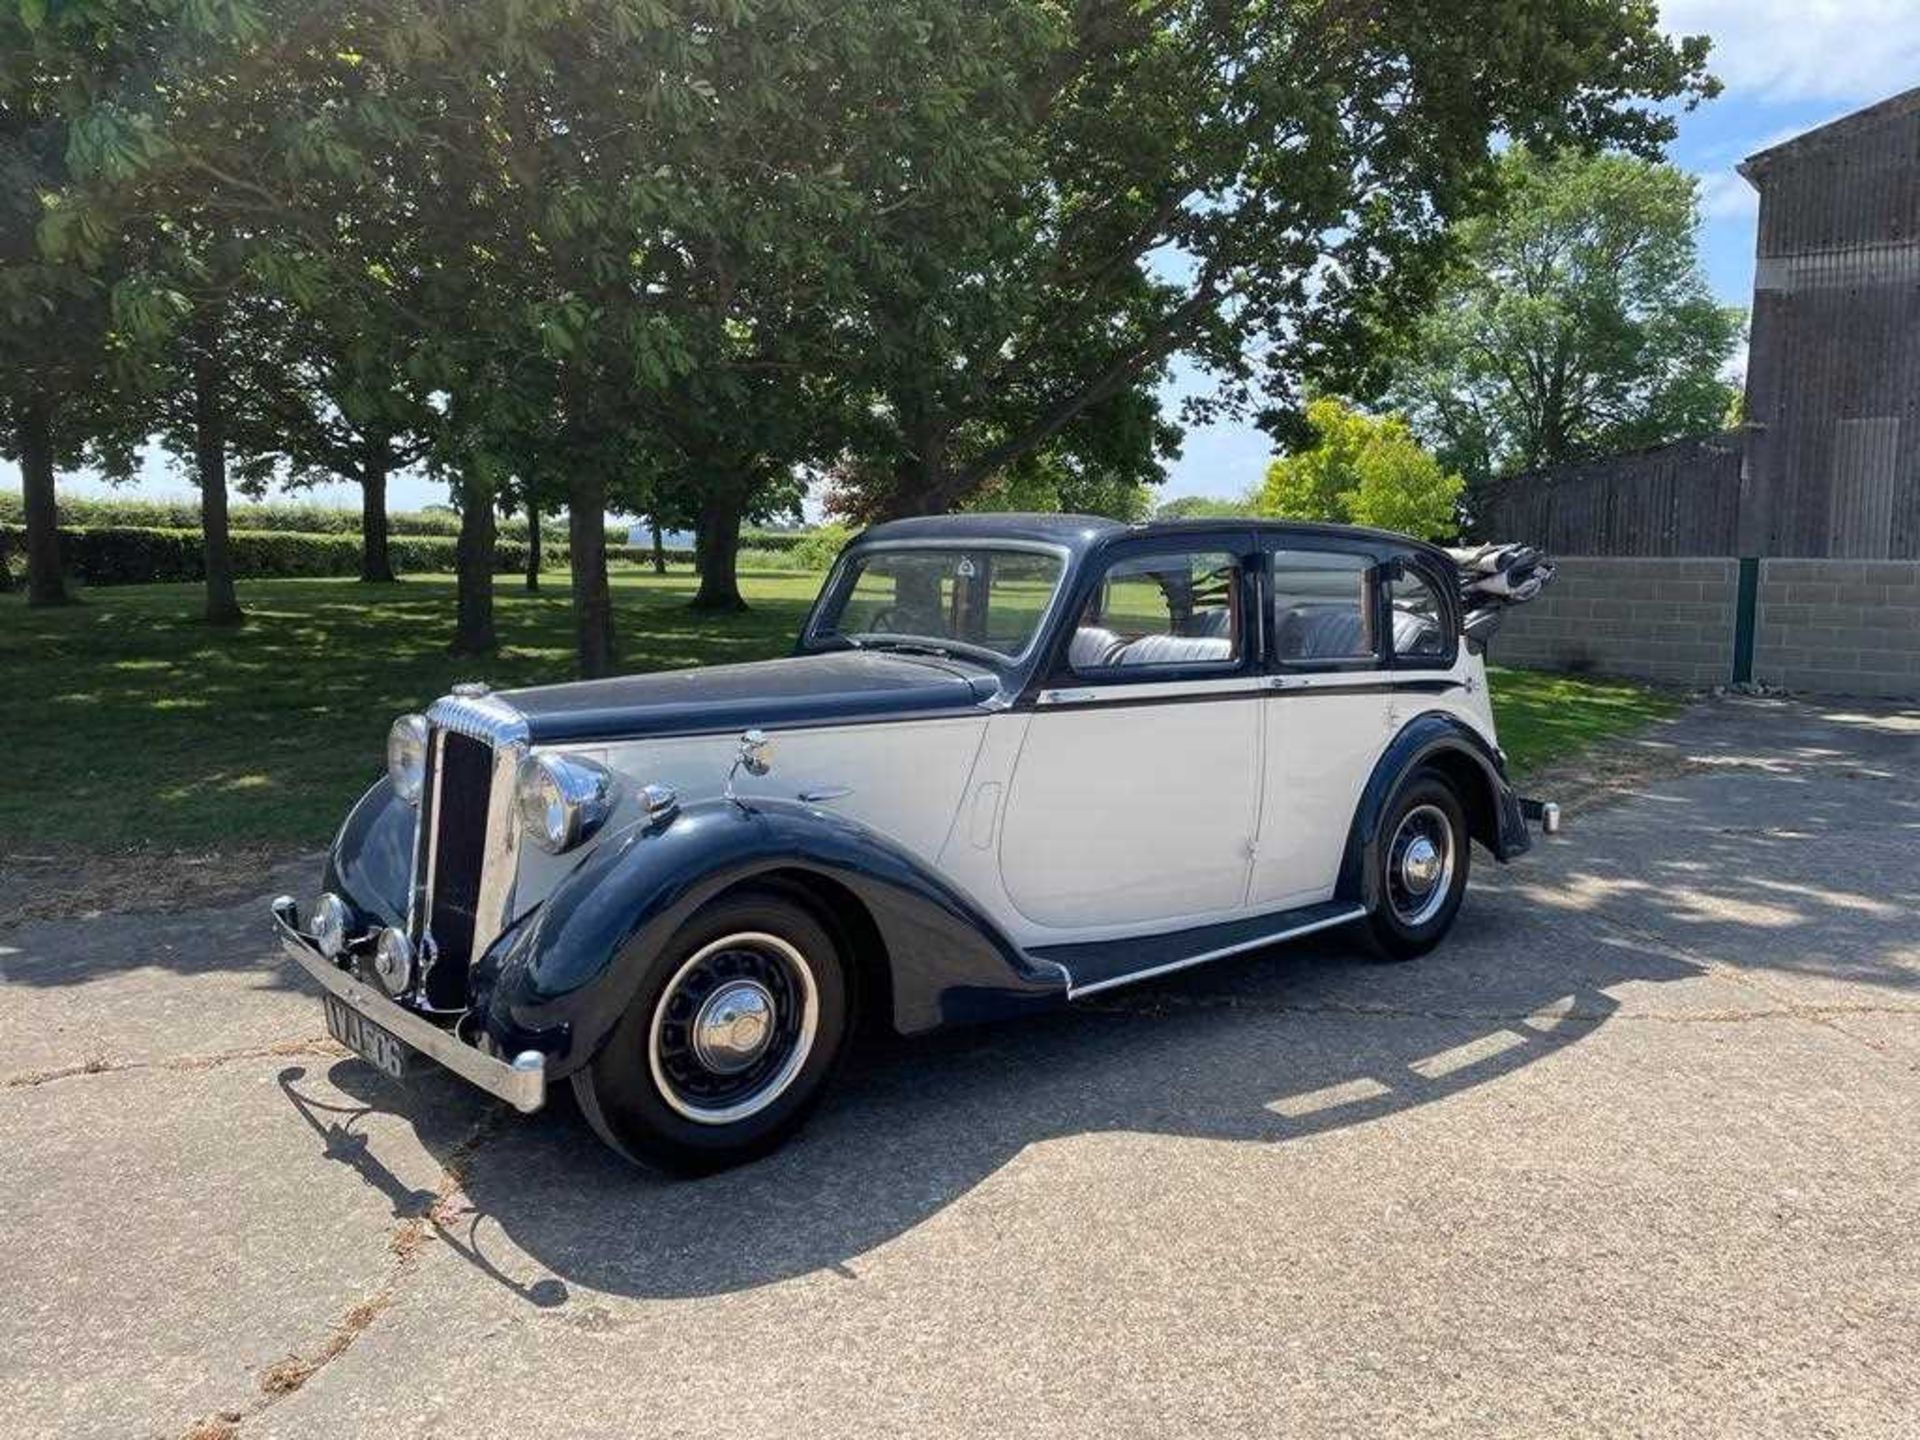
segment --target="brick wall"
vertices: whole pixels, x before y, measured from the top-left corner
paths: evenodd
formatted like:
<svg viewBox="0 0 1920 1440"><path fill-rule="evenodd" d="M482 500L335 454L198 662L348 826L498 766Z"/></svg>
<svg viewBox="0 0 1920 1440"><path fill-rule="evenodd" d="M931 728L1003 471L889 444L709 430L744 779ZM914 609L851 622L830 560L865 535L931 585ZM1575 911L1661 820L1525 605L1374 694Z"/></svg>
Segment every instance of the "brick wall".
<svg viewBox="0 0 1920 1440"><path fill-rule="evenodd" d="M1920 696L1920 562L1817 559L1767 559L1760 565L1754 678L1766 684L1818 692L1896 697Z"/></svg>
<svg viewBox="0 0 1920 1440"><path fill-rule="evenodd" d="M1728 683L1732 674L1738 562L1732 559L1644 557L1560 557L1557 578L1535 602L1514 608L1491 645L1491 658L1500 664L1623 675L1697 689Z"/></svg>

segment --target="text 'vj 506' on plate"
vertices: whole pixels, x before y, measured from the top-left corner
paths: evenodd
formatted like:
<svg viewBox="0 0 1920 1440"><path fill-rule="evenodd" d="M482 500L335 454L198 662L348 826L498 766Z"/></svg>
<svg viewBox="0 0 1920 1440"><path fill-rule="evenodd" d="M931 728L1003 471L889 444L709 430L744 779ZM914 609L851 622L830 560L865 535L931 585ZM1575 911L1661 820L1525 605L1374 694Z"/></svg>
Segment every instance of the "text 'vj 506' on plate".
<svg viewBox="0 0 1920 1440"><path fill-rule="evenodd" d="M330 1033L396 1078L422 1053L526 1112L566 1079L598 1134L627 1157L680 1170L707 1170L761 1154L792 1132L821 1094L861 1017L909 1034L1019 1014L1333 926L1389 959L1416 956L1442 939L1462 902L1473 843L1503 861L1529 845L1523 814L1557 815L1514 794L1493 729L1482 651L1502 612L1551 578L1551 564L1519 547L1460 557L1396 535L1338 527L1224 520L1131 526L1077 516L975 515L886 523L857 538L835 563L790 658L495 693L468 685L392 726L387 773L340 828L315 903L274 902L287 950L324 986Z"/></svg>

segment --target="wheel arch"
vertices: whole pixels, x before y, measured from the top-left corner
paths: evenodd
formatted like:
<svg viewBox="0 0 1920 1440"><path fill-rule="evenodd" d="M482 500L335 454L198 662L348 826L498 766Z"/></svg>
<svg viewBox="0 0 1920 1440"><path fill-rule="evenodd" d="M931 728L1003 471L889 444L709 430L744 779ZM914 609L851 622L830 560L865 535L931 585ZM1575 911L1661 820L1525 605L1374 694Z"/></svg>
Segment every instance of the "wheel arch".
<svg viewBox="0 0 1920 1440"><path fill-rule="evenodd" d="M694 914L723 895L768 886L796 897L839 938L844 938L871 1014L904 1035L1025 1010L1064 997L1064 981L1024 955L975 904L916 858L860 823L794 802L757 801L750 807L717 801L691 807L662 824L640 825L602 842L476 966L476 1001L493 1044L505 1054L530 1046L549 1054L549 1074L565 1075L590 1059L630 1004L650 963Z"/></svg>
<svg viewBox="0 0 1920 1440"><path fill-rule="evenodd" d="M865 900L834 875L792 863L770 869L737 880L706 903L713 903L739 894L765 890L781 894L801 904L832 936L847 967L855 998L855 1022L863 1028L877 1024L891 1026L894 1010L891 958L887 942Z"/></svg>
<svg viewBox="0 0 1920 1440"><path fill-rule="evenodd" d="M1410 719L1394 736L1368 776L1351 823L1336 884L1335 898L1362 903L1371 911L1378 902L1376 856L1385 814L1405 778L1420 768L1438 771L1455 790L1467 815L1469 834L1502 862L1528 849L1529 839L1501 757L1483 736L1456 716L1443 711L1426 711Z"/></svg>

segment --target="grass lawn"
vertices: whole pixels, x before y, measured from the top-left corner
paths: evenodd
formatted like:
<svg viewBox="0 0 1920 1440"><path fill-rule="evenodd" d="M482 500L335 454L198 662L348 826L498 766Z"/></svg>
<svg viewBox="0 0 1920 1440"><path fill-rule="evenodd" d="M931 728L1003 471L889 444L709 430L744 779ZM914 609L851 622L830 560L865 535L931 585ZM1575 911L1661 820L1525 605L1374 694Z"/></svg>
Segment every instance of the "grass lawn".
<svg viewBox="0 0 1920 1440"><path fill-rule="evenodd" d="M1675 695L1623 680L1491 666L1489 684L1499 739L1516 776L1573 756L1603 740L1634 732L1680 711L1683 702Z"/></svg>
<svg viewBox="0 0 1920 1440"><path fill-rule="evenodd" d="M420 708L461 679L482 679L502 688L571 678L571 614L563 575L535 597L504 576L495 593L502 653L485 663L447 657L455 598L451 577L424 577L377 588L349 580L242 581L239 591L250 620L235 632L212 631L198 621L199 586L94 589L80 607L30 612L18 595L0 596L0 757L0 855L41 851L217 850L247 846L319 847L383 764L385 730L396 714ZM696 617L685 610L692 576L621 569L612 576L618 631L626 667L643 670L765 658L786 652L819 583L813 574L753 573L742 577L753 610L739 617ZM1670 713L1677 702L1631 684L1501 670L1492 682L1502 741L1521 770Z"/></svg>

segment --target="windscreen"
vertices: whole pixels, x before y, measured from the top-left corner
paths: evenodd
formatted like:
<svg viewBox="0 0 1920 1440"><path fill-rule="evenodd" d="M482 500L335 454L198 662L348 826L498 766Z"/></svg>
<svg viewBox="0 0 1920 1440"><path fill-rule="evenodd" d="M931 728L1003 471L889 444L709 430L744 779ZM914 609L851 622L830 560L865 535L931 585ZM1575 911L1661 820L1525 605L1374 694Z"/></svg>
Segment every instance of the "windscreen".
<svg viewBox="0 0 1920 1440"><path fill-rule="evenodd" d="M1062 558L1050 553L977 546L876 548L855 555L838 575L812 633L814 640L834 638L883 647L890 643L955 644L1012 657L1023 653L1032 642L1063 572Z"/></svg>

